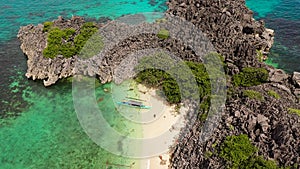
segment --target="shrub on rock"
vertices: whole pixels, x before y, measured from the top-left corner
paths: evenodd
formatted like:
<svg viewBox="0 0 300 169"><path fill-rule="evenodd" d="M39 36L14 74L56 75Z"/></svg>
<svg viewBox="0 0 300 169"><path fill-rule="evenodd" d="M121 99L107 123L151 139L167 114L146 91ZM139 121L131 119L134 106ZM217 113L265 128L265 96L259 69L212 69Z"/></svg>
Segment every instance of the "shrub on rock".
<svg viewBox="0 0 300 169"><path fill-rule="evenodd" d="M237 136L233 135L234 136L228 136L221 146L221 150L220 155L223 158L228 162L230 166L228 166L229 168L238 169L280 169L277 165L275 161L270 160L266 160L261 156L257 156L256 153L259 150L253 145L252 145L247 135L243 134Z"/></svg>
<svg viewBox="0 0 300 169"><path fill-rule="evenodd" d="M263 68L259 68L247 67L248 68L244 68L240 73L234 75L233 78L233 84L236 86L240 86L247 87L259 85L263 83L267 82L268 78L269 75L267 70Z"/></svg>
<svg viewBox="0 0 300 169"><path fill-rule="evenodd" d="M81 51L83 47L91 36L97 32L98 28L92 22L88 22L82 25L79 34L72 28L60 29L56 27L52 27L53 23L51 22L45 22L44 25L44 31L48 31L47 46L43 52L44 57L49 58L54 58L58 56L58 55L62 55L63 57L68 58L73 56L77 54ZM101 47L103 47L103 43L102 38L95 39L93 44L97 44L97 49L102 49ZM86 52L90 57L95 54L94 50ZM96 52L100 52L98 50ZM86 55L85 58L87 57Z"/></svg>
<svg viewBox="0 0 300 169"><path fill-rule="evenodd" d="M228 136L221 147L221 149L220 156L225 159L232 162L233 167L237 167L239 166L257 151L257 150L251 143L247 135L243 134L242 135L236 136Z"/></svg>
<svg viewBox="0 0 300 169"><path fill-rule="evenodd" d="M252 90L244 90L243 92L243 96L248 97L248 98L257 100L262 101L264 100L264 98L262 94L256 91Z"/></svg>
<svg viewBox="0 0 300 169"><path fill-rule="evenodd" d="M276 99L280 99L281 98L279 94L276 92L272 90L269 90L268 93L268 95Z"/></svg>
<svg viewBox="0 0 300 169"><path fill-rule="evenodd" d="M169 31L165 29L161 29L158 33L157 36L161 39L167 39L170 35L169 36Z"/></svg>
<svg viewBox="0 0 300 169"><path fill-rule="evenodd" d="M44 24L43 32L47 32L52 28L53 24L53 22L46 21L48 22L44 22L43 26Z"/></svg>
<svg viewBox="0 0 300 169"><path fill-rule="evenodd" d="M75 30L73 28L69 28L61 30L62 29L56 28L52 28L48 33L48 37L47 41L48 45L47 46L44 50L43 53L44 57L50 58L54 58L59 55L61 55L67 58L70 57L71 57L77 53L77 52L71 40L69 39L75 34Z"/></svg>
<svg viewBox="0 0 300 169"><path fill-rule="evenodd" d="M300 116L300 110L299 109L289 108L288 107L288 112L291 114L298 114L296 115Z"/></svg>

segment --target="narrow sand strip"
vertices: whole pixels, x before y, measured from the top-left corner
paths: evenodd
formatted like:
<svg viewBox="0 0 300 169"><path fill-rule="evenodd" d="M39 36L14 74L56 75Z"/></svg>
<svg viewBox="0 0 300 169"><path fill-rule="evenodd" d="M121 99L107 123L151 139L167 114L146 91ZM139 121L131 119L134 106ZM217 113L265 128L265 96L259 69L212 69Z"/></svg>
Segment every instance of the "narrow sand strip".
<svg viewBox="0 0 300 169"><path fill-rule="evenodd" d="M173 145L175 139L179 134L180 130L179 126L183 126L184 122L182 117L185 111L181 111L180 116L175 109L175 105L170 105L163 99L157 95L157 91L154 89L149 89L144 86L139 84L138 86L140 99L145 100L145 104L152 107L150 110L146 109L141 111L141 115L142 121L146 123L142 124L143 134L143 138L148 138L159 137L162 133L168 132L172 136L171 141L167 141L163 144L167 144L167 148ZM141 169L168 169L169 161L170 156L169 155L168 150L156 156L149 159L141 160ZM149 145L143 145L143 149L149 149Z"/></svg>

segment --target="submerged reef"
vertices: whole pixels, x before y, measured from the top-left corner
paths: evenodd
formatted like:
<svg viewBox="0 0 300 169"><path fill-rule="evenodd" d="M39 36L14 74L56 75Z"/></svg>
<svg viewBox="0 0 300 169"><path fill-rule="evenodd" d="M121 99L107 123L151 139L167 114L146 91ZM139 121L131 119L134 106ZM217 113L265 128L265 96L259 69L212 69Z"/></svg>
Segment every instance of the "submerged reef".
<svg viewBox="0 0 300 169"><path fill-rule="evenodd" d="M253 19L253 12L246 7L244 0L229 0L225 1L207 0L169 0L167 3L169 8L167 12L168 16L178 16L192 23L206 35L218 53L222 55L227 81L227 98L225 108L222 114L220 122L214 130L212 136L205 142L199 141L202 127L207 116L207 111L210 104L207 100L196 113L199 118L193 126L189 126L188 131L181 135L183 142L177 142L171 149L171 168L185 169L192 168L242 168L238 165L248 168L262 167L269 168L284 167L297 168L300 161L300 119L299 115L300 109L299 101L300 95L300 73L296 72L290 75L279 69L266 65L262 60L268 53L273 44L274 36L274 31L266 28L263 21L257 21ZM76 39L82 32L82 26L86 23L82 17L73 17L67 20L60 17L56 20L35 26L30 25L19 28L18 38L21 42L21 48L28 59L27 63L28 69L26 74L28 78L43 80L45 87L55 84L58 80L72 76L78 73L99 78L102 83L114 81L119 83L126 78L134 77L129 66L124 66L120 75L115 70L127 56L136 51L146 49L162 48L174 54L189 63L202 62L202 58L197 56L193 50L181 42L173 38L166 22L163 29L155 24L145 23L141 26L130 27L111 20L109 25L102 23L93 25L104 30L101 35L106 38L95 39L105 56L93 51L86 56L79 52L79 48L83 50L82 45L89 42L82 39L81 43L77 43ZM47 57L47 50L52 43L48 36L52 30L61 32L59 40L54 42L60 44L74 46L74 51L66 53L62 52ZM167 76L160 71L143 72L154 77L148 81ZM229 144L245 145L241 148L250 152L246 153L238 151L236 147ZM204 47L200 53L204 55L211 50ZM145 27L149 28L148 33L144 34L140 33ZM117 30L113 36L109 34L110 30ZM188 31L183 27L179 27L178 31ZM231 157L232 153L243 158ZM114 41L123 40L115 46ZM200 98L208 98L209 94L206 94ZM176 102L180 99L169 97ZM140 81L147 80L137 77ZM126 38L127 33L132 36ZM197 63L198 67L202 66Z"/></svg>

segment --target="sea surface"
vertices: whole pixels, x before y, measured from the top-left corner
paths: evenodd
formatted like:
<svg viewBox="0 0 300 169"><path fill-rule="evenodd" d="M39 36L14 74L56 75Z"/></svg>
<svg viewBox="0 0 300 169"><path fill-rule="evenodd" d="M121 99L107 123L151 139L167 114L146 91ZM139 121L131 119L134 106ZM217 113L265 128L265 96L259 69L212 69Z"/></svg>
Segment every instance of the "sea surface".
<svg viewBox="0 0 300 169"><path fill-rule="evenodd" d="M249 8L255 12L254 19L261 19L265 21L267 27L275 30L275 43L272 49L267 62L274 66L285 70L286 72L291 73L294 71L300 71L300 0L246 0L246 3Z"/></svg>
<svg viewBox="0 0 300 169"><path fill-rule="evenodd" d="M71 83L67 81L61 81L57 85L47 88L43 87L42 82L25 79L26 65L26 58L22 53L19 47L19 43L16 37L19 27L29 24L36 24L55 19L60 15L67 18L76 15L83 16L91 20L115 19L123 15L144 12L164 12L167 8L164 0L79 0L75 1L67 0L62 1L46 0L42 1L34 0L12 0L8 1L0 0L0 95L0 140L0 169L49 168L105 168L106 162L129 165L133 160L114 155L102 149L90 140L81 127L77 119L73 104ZM275 44L267 62L288 72L300 71L300 11L300 0L247 0L247 6L255 12L255 18L265 20L267 27L275 30L276 34ZM121 123L114 115L114 104L109 92L104 92L111 88L112 84L107 84L96 89L97 99L105 101L99 103L99 109L105 110L112 113L107 115L107 119L116 129L124 132L130 131L133 126Z"/></svg>

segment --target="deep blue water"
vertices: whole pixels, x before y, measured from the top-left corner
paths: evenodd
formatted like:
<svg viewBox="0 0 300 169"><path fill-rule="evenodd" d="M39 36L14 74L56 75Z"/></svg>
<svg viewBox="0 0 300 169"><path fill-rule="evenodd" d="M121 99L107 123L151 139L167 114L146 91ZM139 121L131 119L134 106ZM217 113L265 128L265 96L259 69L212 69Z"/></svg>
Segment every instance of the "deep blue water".
<svg viewBox="0 0 300 169"><path fill-rule="evenodd" d="M294 71L300 71L300 0L246 0L248 7L254 11L256 19L263 19L265 22L267 27L275 30L275 43L272 49L269 57L272 62L277 64L279 68L283 69L290 73Z"/></svg>
<svg viewBox="0 0 300 169"><path fill-rule="evenodd" d="M0 114L5 114L8 118L0 120L0 168L44 168L46 167L55 168L59 167L64 168L92 168L96 166L102 166L105 160L110 160L125 164L131 161L116 157L100 149L88 139L78 123L74 111L70 85L62 83L50 88L43 88L41 81L35 81L27 80L24 75L26 71L26 58L19 48L19 43L16 39L17 32L20 26L41 23L47 20L53 20L59 15L66 17L70 17L74 15L84 16L91 19L100 19L104 17L114 19L123 15L144 12L150 12L157 11L162 12L166 10L165 0L81 0L74 1L68 0L61 1L47 0L42 1L34 0L10 0L8 1L0 0L0 95ZM269 57L271 62L281 68L289 72L296 71L300 71L300 30L300 0L247 0L248 7L255 11L255 18L265 20L267 27L274 29L276 34L275 44ZM20 113L20 116L13 118Z"/></svg>

